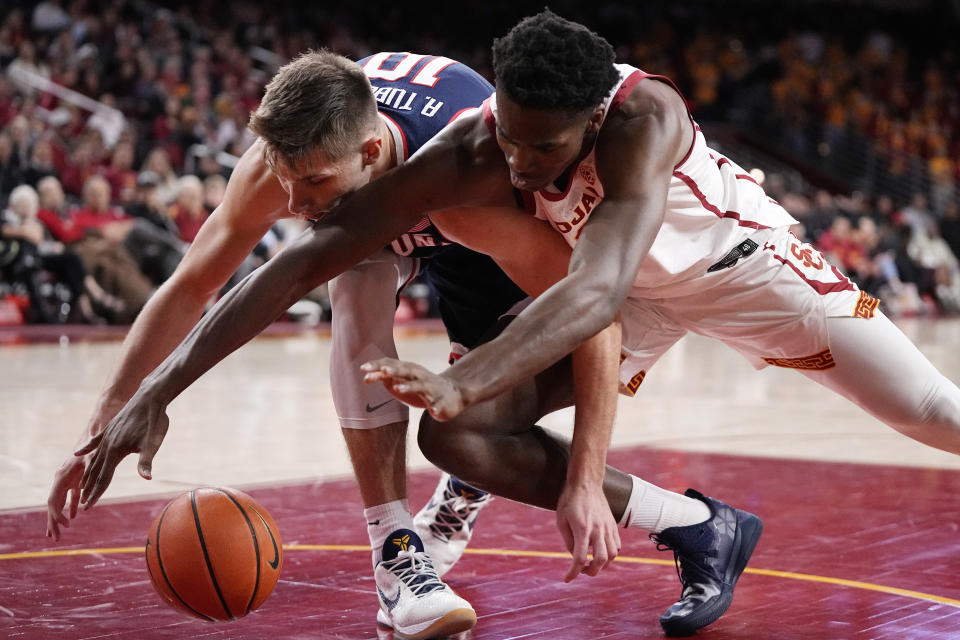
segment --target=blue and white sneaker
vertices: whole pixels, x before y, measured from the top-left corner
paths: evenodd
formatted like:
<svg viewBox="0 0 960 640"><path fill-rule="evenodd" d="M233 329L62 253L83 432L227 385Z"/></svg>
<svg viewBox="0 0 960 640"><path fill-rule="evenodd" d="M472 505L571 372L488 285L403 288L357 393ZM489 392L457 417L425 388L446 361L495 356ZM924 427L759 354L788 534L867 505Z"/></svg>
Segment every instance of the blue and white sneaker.
<svg viewBox="0 0 960 640"><path fill-rule="evenodd" d="M660 617L660 623L667 636L687 636L718 619L728 608L732 601L734 588L758 541L763 529L762 521L756 516L705 496L689 488L684 495L703 501L710 508L711 518L700 524L668 528L657 534L650 534L650 539L657 543L657 550L672 550L682 586L681 598Z"/></svg>
<svg viewBox="0 0 960 640"><path fill-rule="evenodd" d="M377 616L378 624L394 629L394 635L403 640L418 640L453 635L473 628L477 620L476 614L471 605L440 580L428 555L422 551L423 544L419 536L409 529L398 529L389 536L383 545L383 559L375 568L375 579L380 607Z"/></svg>
<svg viewBox="0 0 960 640"><path fill-rule="evenodd" d="M428 504L414 516L414 528L426 544L426 551L432 559L439 576L444 576L460 558L468 544L481 509L494 500L490 494L470 486L444 472Z"/></svg>

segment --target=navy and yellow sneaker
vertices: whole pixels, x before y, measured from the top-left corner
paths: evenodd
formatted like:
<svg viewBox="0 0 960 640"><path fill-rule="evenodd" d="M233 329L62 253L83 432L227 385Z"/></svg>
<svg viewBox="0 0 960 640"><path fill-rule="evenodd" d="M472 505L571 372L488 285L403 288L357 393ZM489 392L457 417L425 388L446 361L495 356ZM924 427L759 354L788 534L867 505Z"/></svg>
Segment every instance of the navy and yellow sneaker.
<svg viewBox="0 0 960 640"><path fill-rule="evenodd" d="M660 623L667 636L687 636L718 619L731 605L734 588L760 537L763 528L761 520L756 516L705 496L689 488L684 495L703 501L711 510L711 517L706 522L688 526L667 528L658 534L650 534L650 539L657 543L657 550L672 550L682 586L681 598L660 617Z"/></svg>
<svg viewBox="0 0 960 640"><path fill-rule="evenodd" d="M476 614L471 605L440 580L428 555L424 553L421 539L414 531L407 529L397 529L387 538L383 546L383 558L375 570L375 579L380 606L377 617L379 623L393 629L395 636L404 640L419 640L456 634L473 628L477 620Z"/></svg>
<svg viewBox="0 0 960 640"><path fill-rule="evenodd" d="M470 486L456 478L444 473L428 504L415 515L414 524L416 530L423 540L439 576L444 576L460 558L468 544L481 509L494 500L490 494Z"/></svg>

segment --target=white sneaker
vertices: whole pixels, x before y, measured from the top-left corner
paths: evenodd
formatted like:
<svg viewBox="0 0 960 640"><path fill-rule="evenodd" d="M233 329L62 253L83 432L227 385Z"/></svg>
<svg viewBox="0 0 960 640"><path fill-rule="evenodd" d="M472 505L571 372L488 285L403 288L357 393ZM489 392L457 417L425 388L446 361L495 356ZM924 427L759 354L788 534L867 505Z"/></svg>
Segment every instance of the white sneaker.
<svg viewBox="0 0 960 640"><path fill-rule="evenodd" d="M473 529L481 508L493 501L491 494L474 489L448 474L444 473L428 504L414 516L414 527L424 542L426 551L431 558L439 576L444 576L461 557L472 535Z"/></svg>
<svg viewBox="0 0 960 640"><path fill-rule="evenodd" d="M421 550L423 543L416 533L407 529L399 529L386 538L383 549L383 559L374 570L380 608L376 617L380 624L393 628L395 636L404 640L418 640L453 635L473 628L477 620L476 614L471 605L440 580L428 555Z"/></svg>

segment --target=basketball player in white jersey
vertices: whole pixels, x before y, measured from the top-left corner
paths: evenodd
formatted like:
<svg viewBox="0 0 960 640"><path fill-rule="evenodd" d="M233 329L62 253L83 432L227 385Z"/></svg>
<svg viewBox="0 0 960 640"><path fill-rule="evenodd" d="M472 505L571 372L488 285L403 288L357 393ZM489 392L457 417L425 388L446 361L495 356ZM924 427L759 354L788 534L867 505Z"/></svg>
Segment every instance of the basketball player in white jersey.
<svg viewBox="0 0 960 640"><path fill-rule="evenodd" d="M522 252L539 269L551 238L512 211L450 212L452 207L501 203L505 184L529 193L532 209L571 245L568 273L529 306L494 340L477 348L439 376L413 364L386 360L368 365L371 380L383 380L397 397L428 409L443 425L428 417L421 424L419 443L432 462L487 491L558 511L558 520L568 517L571 498L589 518L615 518L622 526L649 531L677 556L684 585L680 600L660 618L665 633L685 635L719 618L731 602L734 586L761 532L757 518L691 491L689 497L708 511L665 527L660 516L687 505L603 464L608 429L576 427L570 444L535 426L539 416L574 400L568 353L621 314L624 360L619 385L635 393L647 369L688 330L722 339L759 365L789 366L844 395L906 435L939 448L960 454L960 390L938 373L877 308L877 302L862 294L821 256L786 233L793 219L731 162L709 150L677 91L662 79L614 64L614 51L604 39L547 11L522 22L494 46L497 93L483 114L462 119L443 131L408 162L357 192L221 302L159 368L92 446L97 450L83 485L84 504L96 502L118 458L156 432L165 404L196 377L270 322L277 310L364 257L428 212L445 234L502 260Z"/></svg>

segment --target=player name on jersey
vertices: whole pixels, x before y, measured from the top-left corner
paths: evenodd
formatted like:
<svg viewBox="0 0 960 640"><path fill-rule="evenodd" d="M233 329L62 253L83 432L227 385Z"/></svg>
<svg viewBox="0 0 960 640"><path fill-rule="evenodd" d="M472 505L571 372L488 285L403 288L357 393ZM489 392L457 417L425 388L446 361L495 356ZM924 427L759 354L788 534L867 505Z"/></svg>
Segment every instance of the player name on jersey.
<svg viewBox="0 0 960 640"><path fill-rule="evenodd" d="M425 117L434 117L444 105L443 101L437 100L430 96L422 96L416 92L410 92L402 88L385 86L374 89L374 96L379 104L401 111L417 111Z"/></svg>

